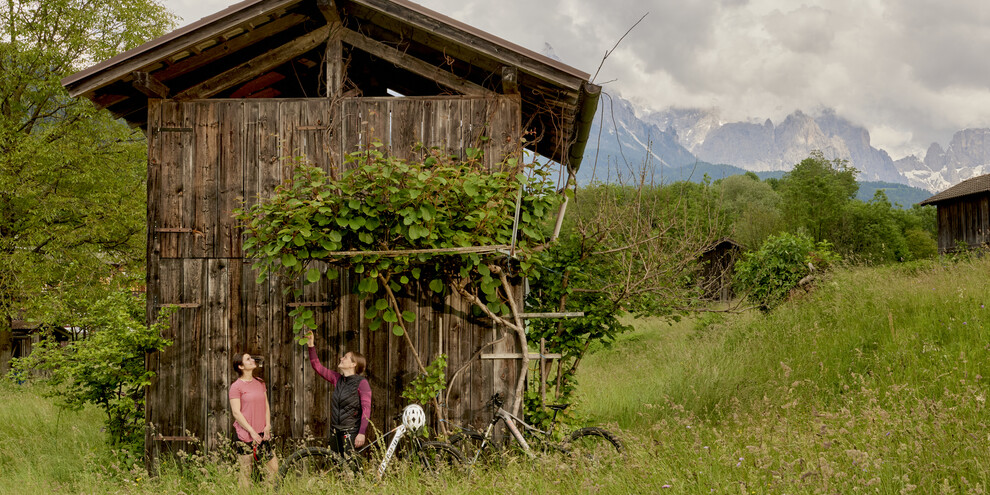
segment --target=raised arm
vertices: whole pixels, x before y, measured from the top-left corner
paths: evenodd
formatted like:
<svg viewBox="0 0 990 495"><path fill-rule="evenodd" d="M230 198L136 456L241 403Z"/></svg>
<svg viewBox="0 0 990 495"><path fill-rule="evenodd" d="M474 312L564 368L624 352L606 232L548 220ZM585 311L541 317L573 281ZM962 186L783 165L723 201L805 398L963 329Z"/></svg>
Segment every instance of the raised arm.
<svg viewBox="0 0 990 495"><path fill-rule="evenodd" d="M315 349L315 338L312 332L310 332L307 337L308 341L307 342L310 363L316 373L328 381L335 386L341 375L337 372L324 367L320 362Z"/></svg>

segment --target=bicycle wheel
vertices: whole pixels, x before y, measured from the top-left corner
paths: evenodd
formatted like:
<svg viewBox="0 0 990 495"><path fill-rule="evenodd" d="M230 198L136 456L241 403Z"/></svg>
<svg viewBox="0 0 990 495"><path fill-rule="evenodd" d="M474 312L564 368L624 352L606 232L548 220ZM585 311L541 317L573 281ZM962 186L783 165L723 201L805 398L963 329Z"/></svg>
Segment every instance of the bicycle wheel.
<svg viewBox="0 0 990 495"><path fill-rule="evenodd" d="M446 442L423 442L418 455L424 469L434 475L438 475L446 471L458 471L463 469L467 464L463 454L455 447Z"/></svg>
<svg viewBox="0 0 990 495"><path fill-rule="evenodd" d="M316 447L310 447L298 450L288 457L279 469L276 488L287 487L297 487L314 488L328 485L344 474L350 475L352 474L345 461L339 454L329 449Z"/></svg>
<svg viewBox="0 0 990 495"><path fill-rule="evenodd" d="M484 434L470 430L466 430L457 433L448 438L448 442L463 453L468 464L496 465L500 463L502 459L502 455L500 447L496 444L490 441L485 441Z"/></svg>
<svg viewBox="0 0 990 495"><path fill-rule="evenodd" d="M617 458L621 453L623 448L620 440L610 432L601 428L593 427L586 427L573 432L565 441L561 448L575 458L596 462L612 458Z"/></svg>

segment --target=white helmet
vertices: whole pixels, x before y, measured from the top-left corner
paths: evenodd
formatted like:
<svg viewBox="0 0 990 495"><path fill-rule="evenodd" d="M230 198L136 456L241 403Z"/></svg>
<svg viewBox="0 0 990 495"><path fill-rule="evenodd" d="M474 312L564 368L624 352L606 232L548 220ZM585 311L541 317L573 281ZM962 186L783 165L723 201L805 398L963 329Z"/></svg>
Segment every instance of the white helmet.
<svg viewBox="0 0 990 495"><path fill-rule="evenodd" d="M426 416L422 407L417 404L411 404L404 409L402 416L402 424L408 429L412 431L418 430L424 426L426 422Z"/></svg>

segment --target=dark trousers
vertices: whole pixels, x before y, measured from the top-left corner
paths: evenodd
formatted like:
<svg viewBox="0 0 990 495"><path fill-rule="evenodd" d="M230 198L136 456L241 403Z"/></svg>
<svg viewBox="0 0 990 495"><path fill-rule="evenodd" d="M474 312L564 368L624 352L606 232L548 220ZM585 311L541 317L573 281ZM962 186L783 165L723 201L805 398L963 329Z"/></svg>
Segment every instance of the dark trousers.
<svg viewBox="0 0 990 495"><path fill-rule="evenodd" d="M335 428L331 428L329 442L329 448L339 453L343 453L354 449L354 439L357 434L357 430L344 430Z"/></svg>

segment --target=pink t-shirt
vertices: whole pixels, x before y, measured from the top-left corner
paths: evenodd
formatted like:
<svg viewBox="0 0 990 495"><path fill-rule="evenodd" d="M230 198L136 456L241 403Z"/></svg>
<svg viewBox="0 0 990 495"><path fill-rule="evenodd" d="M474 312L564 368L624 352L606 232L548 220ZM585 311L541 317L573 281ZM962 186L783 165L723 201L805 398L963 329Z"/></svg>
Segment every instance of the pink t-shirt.
<svg viewBox="0 0 990 495"><path fill-rule="evenodd" d="M265 384L261 379L255 378L249 382L238 379L231 385L228 395L229 399L239 399L241 413L257 434L261 435L266 425L266 409L267 401ZM234 427L239 440L246 442L252 442L250 433L234 420Z"/></svg>

